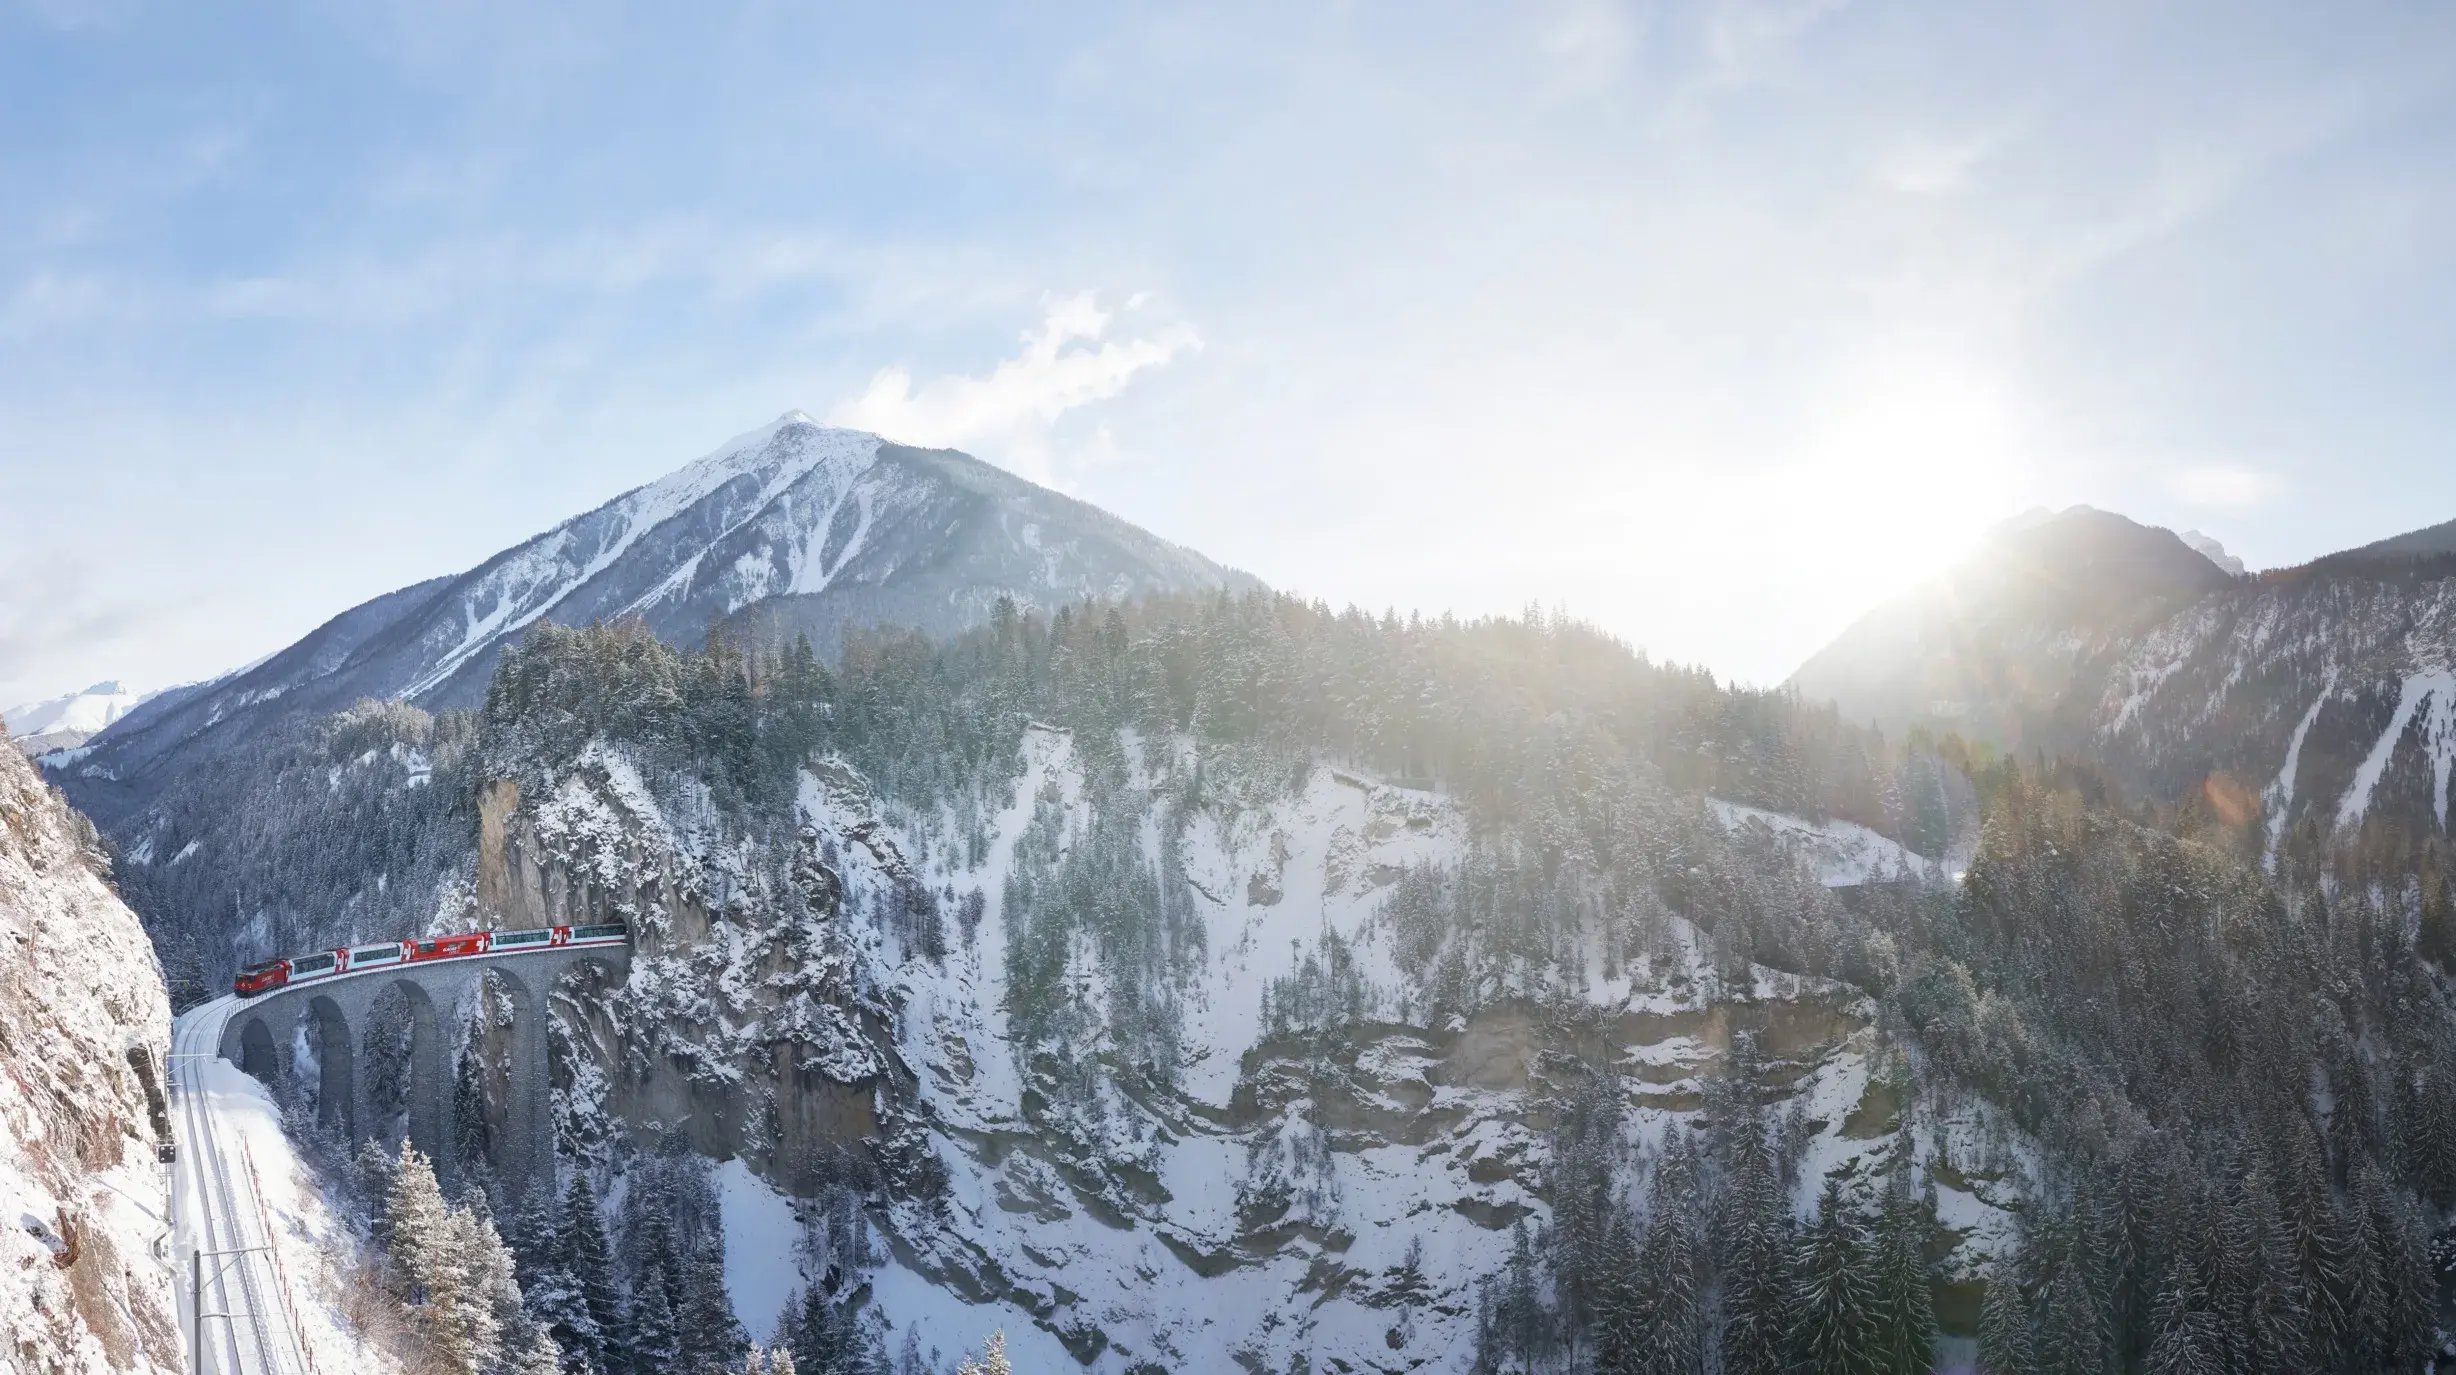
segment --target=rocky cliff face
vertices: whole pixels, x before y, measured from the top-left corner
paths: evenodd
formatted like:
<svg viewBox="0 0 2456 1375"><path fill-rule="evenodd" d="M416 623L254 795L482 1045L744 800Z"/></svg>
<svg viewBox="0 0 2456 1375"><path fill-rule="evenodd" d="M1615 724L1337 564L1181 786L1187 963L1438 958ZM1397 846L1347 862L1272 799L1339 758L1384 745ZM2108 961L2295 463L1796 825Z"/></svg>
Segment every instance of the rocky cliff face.
<svg viewBox="0 0 2456 1375"><path fill-rule="evenodd" d="M0 1368L65 1375L178 1371L184 1368L172 1290L166 1174L155 1158L168 1136L164 1073L169 1017L161 973L137 920L105 883L98 838L16 751L0 750L0 1317Z"/></svg>
<svg viewBox="0 0 2456 1375"><path fill-rule="evenodd" d="M483 796L477 902L507 924L623 919L639 934L631 980L620 989L566 990L560 1121L567 1148L614 1163L668 1134L719 1160L739 1159L807 1217L850 1186L867 1198L884 1248L860 1283L880 1321L933 1339L1002 1327L1047 1368L1450 1370L1471 1362L1481 1282L1501 1269L1520 1230L1549 1222L1561 1104L1590 1086L1586 1066L1610 1065L1629 1150L1644 1153L1701 1120L1718 1093L1768 1105L1809 1180L1887 1146L1905 1119L1937 1171L1957 1276L1975 1275L1997 1248L2024 1182L2021 1145L1983 1109L1903 1111L1911 1061L1876 1031L1874 1006L1854 988L1731 962L1677 916L1658 914L1653 945L1628 963L1448 1012L1412 972L1407 890L1471 848L1468 820L1449 799L1325 765L1262 779L1229 753L1130 740L1125 792L1100 786L1072 732L1034 728L1002 804L916 815L885 800L843 760L817 760L801 774L785 877L754 861L755 841L699 794L658 795L619 750L593 746L541 786L495 782ZM1067 883L1122 818L1172 938L1159 988L1174 1017L1152 1020L1116 946L1073 926L1055 947L1057 999L1025 982ZM1831 857L1760 826L1742 835L1763 865L1811 885ZM1198 770L1205 801L1184 800Z"/></svg>

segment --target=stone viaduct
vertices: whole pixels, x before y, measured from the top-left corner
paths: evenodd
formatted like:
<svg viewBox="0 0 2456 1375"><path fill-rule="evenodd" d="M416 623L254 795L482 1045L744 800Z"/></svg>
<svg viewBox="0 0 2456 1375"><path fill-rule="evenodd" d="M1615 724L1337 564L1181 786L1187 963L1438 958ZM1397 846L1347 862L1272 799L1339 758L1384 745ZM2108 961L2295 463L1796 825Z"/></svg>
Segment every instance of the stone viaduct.
<svg viewBox="0 0 2456 1375"><path fill-rule="evenodd" d="M495 1141L500 1178L516 1196L541 1179L551 1189L554 1158L550 1105L548 996L564 973L589 964L601 965L617 985L629 973L628 945L551 947L377 967L277 989L238 1004L224 1026L219 1053L259 1080L271 1083L289 1064L288 1046L301 1018L317 1064L318 1121L358 1145L372 1129L374 1115L362 1062L377 1000L396 987L407 996L411 1028L407 1085L408 1140L447 1173L454 1130L454 1084L462 1018L490 978L510 997L508 1139Z"/></svg>

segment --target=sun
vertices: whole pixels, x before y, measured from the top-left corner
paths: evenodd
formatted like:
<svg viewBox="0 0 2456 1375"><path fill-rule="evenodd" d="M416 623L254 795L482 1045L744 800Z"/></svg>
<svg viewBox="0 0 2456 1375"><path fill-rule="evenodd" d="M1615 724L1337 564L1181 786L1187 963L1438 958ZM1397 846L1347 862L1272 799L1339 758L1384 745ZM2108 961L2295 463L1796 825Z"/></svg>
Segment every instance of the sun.
<svg viewBox="0 0 2456 1375"><path fill-rule="evenodd" d="M1864 607L1946 566L1989 527L2013 513L2026 463L2020 409L2001 380L1964 359L1937 353L1887 355L1849 369L1808 416L1767 504L1768 535L1793 558L1812 562L1831 579L1825 591Z"/></svg>

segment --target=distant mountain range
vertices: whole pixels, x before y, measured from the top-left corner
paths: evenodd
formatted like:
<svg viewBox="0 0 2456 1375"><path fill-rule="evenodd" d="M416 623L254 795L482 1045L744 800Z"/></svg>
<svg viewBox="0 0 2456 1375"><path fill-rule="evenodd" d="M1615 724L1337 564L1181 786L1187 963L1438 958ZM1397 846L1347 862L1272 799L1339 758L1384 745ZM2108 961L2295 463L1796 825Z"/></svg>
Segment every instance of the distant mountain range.
<svg viewBox="0 0 2456 1375"><path fill-rule="evenodd" d="M1255 580L1086 505L957 452L904 447L868 433L825 427L793 411L657 481L635 489L458 574L436 577L344 611L289 648L230 676L167 694L118 719L59 775L75 801L107 829L141 811L173 776L290 720L339 711L362 699L392 699L432 708L476 705L501 650L541 619L576 625L638 616L663 640L695 646L714 622L736 617L761 636L805 634L830 657L848 629L878 624L945 632L984 620L1000 598L1042 610L1090 598L1257 586Z"/></svg>
<svg viewBox="0 0 2456 1375"><path fill-rule="evenodd" d="M156 694L131 691L118 681L103 681L81 690L37 702L0 710L0 721L5 721L9 738L23 753L36 757L49 751L77 747Z"/></svg>
<svg viewBox="0 0 2456 1375"><path fill-rule="evenodd" d="M2096 761L2137 800L2204 809L2270 859L2291 840L2322 851L2388 835L2400 842L2444 841L2456 771L2456 557L2456 521L2293 567L2238 577L2181 535L2082 506L2002 528L1953 570L1866 616L1801 667L1790 682L1804 697L1832 699L1848 719L1952 732L2002 749Z"/></svg>

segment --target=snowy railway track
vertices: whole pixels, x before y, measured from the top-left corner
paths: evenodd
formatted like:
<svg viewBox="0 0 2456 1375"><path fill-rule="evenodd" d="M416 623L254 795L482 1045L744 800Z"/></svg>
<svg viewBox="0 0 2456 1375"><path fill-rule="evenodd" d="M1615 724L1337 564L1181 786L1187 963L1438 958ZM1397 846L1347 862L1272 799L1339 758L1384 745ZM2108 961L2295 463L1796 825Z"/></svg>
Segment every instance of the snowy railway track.
<svg viewBox="0 0 2456 1375"><path fill-rule="evenodd" d="M184 1133L172 1179L177 1254L188 1270L180 1294L182 1325L191 1342L191 1369L198 1375L307 1375L300 1338L289 1318L290 1304L275 1301L280 1285L251 1175L242 1191L217 1123L213 1097L206 1085L207 1067L217 1061L220 1037L235 1000L224 998L191 1010L175 1023L171 1079Z"/></svg>

